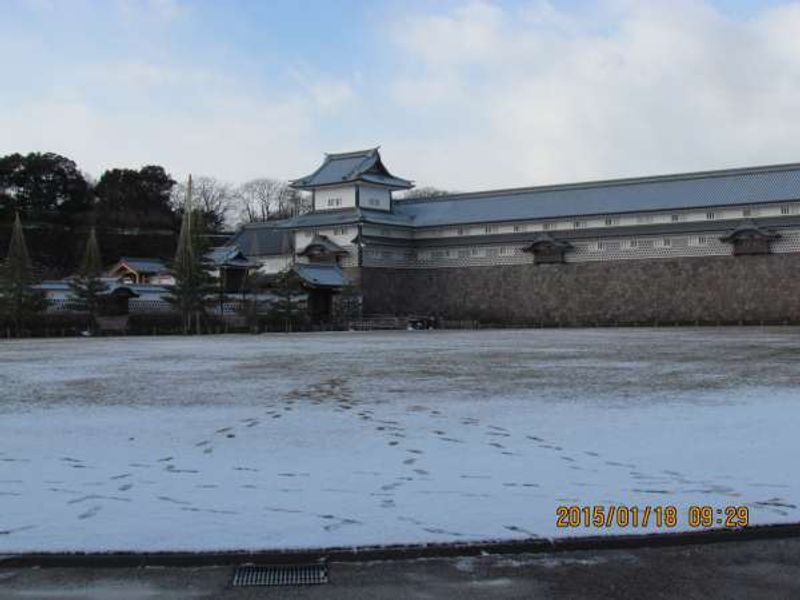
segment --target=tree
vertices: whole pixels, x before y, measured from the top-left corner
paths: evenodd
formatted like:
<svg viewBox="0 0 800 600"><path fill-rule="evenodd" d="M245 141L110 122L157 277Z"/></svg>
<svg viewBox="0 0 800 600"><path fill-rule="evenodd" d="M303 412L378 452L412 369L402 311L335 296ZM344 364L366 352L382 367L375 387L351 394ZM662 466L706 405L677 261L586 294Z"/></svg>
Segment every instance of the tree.
<svg viewBox="0 0 800 600"><path fill-rule="evenodd" d="M275 219L282 219L307 212L311 209L310 197L304 195L289 186L288 182L266 178L248 181L237 188L235 195L238 205L238 214L240 222L260 222Z"/></svg>
<svg viewBox="0 0 800 600"><path fill-rule="evenodd" d="M194 321L196 333L200 333L201 318L205 313L209 294L213 292L210 275L203 261L205 250L197 226L200 215L192 207L192 180L190 175L187 187L186 199L176 253L172 271L176 281L165 300L174 306L180 312L185 335L190 332Z"/></svg>
<svg viewBox="0 0 800 600"><path fill-rule="evenodd" d="M106 226L128 228L153 228L172 229L176 223L176 216L171 203L171 191L175 182L162 167L152 165L143 167L137 171L132 169L114 169L104 172L96 186L98 222Z"/></svg>
<svg viewBox="0 0 800 600"><path fill-rule="evenodd" d="M293 269L287 269L279 274L272 291L277 298L270 309L270 316L274 323L279 324L285 332L291 332L305 321L306 313L301 307L298 297L305 293L301 279Z"/></svg>
<svg viewBox="0 0 800 600"><path fill-rule="evenodd" d="M71 307L76 310L87 311L89 319L89 331L93 334L96 330L96 322L104 297L108 291L108 285L102 280L103 270L99 246L94 228L92 228L87 240L81 264L78 273L70 282Z"/></svg>
<svg viewBox="0 0 800 600"><path fill-rule="evenodd" d="M33 289L33 278L30 260L19 215L17 212L11 236L7 258L0 269L0 317L9 323L13 335L20 336L30 319L46 308L47 302L43 294Z"/></svg>
<svg viewBox="0 0 800 600"><path fill-rule="evenodd" d="M212 177L198 177L193 179L192 193L193 193L192 203L200 214L202 221L202 231L210 233L218 233L224 231L230 213L233 207L235 195L232 185L220 181ZM177 207L181 205L187 193L186 185L178 184L173 191L173 205Z"/></svg>
<svg viewBox="0 0 800 600"><path fill-rule="evenodd" d="M92 209L93 201L90 187L85 178L72 160L54 153L31 153L26 156L15 154L0 157L0 220L11 219L17 211L28 219L39 222L69 223Z"/></svg>
<svg viewBox="0 0 800 600"><path fill-rule="evenodd" d="M400 198L403 199L422 198L439 197L448 196L457 192L455 192L444 190L430 186L425 186L421 187L418 187L405 191Z"/></svg>

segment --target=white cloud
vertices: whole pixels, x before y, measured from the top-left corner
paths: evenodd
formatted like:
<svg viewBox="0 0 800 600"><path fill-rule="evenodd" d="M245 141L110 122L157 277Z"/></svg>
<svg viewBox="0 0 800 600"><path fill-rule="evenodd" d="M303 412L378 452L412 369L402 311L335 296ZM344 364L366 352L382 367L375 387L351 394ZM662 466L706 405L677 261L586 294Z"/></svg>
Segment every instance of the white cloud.
<svg viewBox="0 0 800 600"><path fill-rule="evenodd" d="M265 98L243 90L233 79L210 72L141 63L122 63L77 67L59 79L48 96L25 103L15 103L4 106L0 96L0 152L55 151L75 159L81 167L97 177L104 169L121 166L137 167L146 164L163 164L176 176L183 178L190 172L211 174L236 181L267 175L287 178L295 173L295 166L320 153L313 140L314 101L301 94Z"/></svg>
<svg viewBox="0 0 800 600"><path fill-rule="evenodd" d="M356 94L349 80L337 79L306 67L293 67L288 70L292 78L305 92L317 108L326 113L344 108L356 101Z"/></svg>
<svg viewBox="0 0 800 600"><path fill-rule="evenodd" d="M745 21L726 18L706 3L683 0L669 3L631 2L602 3L600 13L568 14L542 2L516 11L481 2L465 5L444 16L412 15L393 33L398 52L407 57L404 71L391 86L393 101L429 127L414 140L408 131L401 140L403 162L417 165L416 179L456 189L521 185L568 180L800 160L800 121L795 117L800 95L800 5L782 6Z"/></svg>
<svg viewBox="0 0 800 600"><path fill-rule="evenodd" d="M201 16L201 10L174 0L118 0L124 18L146 22L134 31L150 32L146 39L134 34L106 53L99 43L96 54L73 57L65 47L54 48L36 26L0 39L0 54L20 58L6 65L17 85L0 88L0 152L51 150L66 154L96 176L109 167L159 163L181 178L191 171L236 181L258 176L297 177L313 169L322 153L381 144L389 168L422 183L463 190L800 160L800 2L763 10L750 19L728 17L700 0L659 3L630 0L602 0L568 11L543 1L508 6L487 2L467 2L443 12L408 14L399 19L376 19L371 37L355 29L347 35L362 35L360 54L373 60L341 60L298 65L293 56L274 55L240 69L235 57L205 62L176 48L171 33ZM75 2L81 8L74 28L87 18L92 4ZM222 37L219 56L236 41ZM324 62L342 64L340 71L322 68ZM46 7L51 0L27 0ZM155 18L159 27L144 27Z"/></svg>

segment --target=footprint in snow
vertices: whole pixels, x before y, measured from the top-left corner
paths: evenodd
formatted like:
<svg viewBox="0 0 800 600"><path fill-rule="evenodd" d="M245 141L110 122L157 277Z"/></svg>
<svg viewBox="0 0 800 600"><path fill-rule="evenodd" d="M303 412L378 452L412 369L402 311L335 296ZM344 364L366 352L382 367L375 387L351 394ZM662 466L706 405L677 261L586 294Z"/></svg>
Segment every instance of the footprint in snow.
<svg viewBox="0 0 800 600"><path fill-rule="evenodd" d="M515 532L523 533L529 536L534 537L538 537L537 535L530 531L521 527L514 525L505 525L504 528L510 531Z"/></svg>
<svg viewBox="0 0 800 600"><path fill-rule="evenodd" d="M179 500L166 496L157 496L157 499L167 502L182 505L187 505L187 506L191 505L191 502Z"/></svg>
<svg viewBox="0 0 800 600"><path fill-rule="evenodd" d="M196 473L200 472L198 470L190 469L181 469L177 468L173 465L169 465L163 470L173 473Z"/></svg>
<svg viewBox="0 0 800 600"><path fill-rule="evenodd" d="M78 515L78 519L82 520L93 517L101 510L102 506L98 505L95 505L83 513Z"/></svg>
<svg viewBox="0 0 800 600"><path fill-rule="evenodd" d="M26 531L37 527L34 525L25 525L27 526L22 526L10 529L0 530L0 535L8 535L22 531Z"/></svg>

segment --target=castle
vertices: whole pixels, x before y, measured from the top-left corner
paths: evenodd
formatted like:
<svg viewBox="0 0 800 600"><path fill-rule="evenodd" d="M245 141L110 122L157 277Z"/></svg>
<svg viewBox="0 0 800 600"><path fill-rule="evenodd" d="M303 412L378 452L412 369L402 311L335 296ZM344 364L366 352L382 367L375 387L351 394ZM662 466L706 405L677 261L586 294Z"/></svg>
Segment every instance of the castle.
<svg viewBox="0 0 800 600"><path fill-rule="evenodd" d="M313 211L282 221L243 225L228 243L268 273L292 267L310 289L310 302L319 317L327 315L338 292L350 285L362 295L364 314L436 315L448 319L474 319L491 324L541 325L782 323L800 321L800 164L758 167L403 199L395 195L414 184L389 172L376 149L326 155L319 169L292 182L292 187L312 193Z"/></svg>

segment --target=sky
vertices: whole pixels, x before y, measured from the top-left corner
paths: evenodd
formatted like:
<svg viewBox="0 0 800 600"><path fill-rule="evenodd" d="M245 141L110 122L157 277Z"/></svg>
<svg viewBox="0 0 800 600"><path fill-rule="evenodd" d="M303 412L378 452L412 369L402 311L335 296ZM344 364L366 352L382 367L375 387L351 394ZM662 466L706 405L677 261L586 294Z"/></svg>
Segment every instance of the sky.
<svg viewBox="0 0 800 600"><path fill-rule="evenodd" d="M294 179L315 170L325 153L379 146L386 165L396 175L445 189L463 191L800 161L800 2L733 0L594 0L534 1L307 0L0 0L0 154L49 150L69 157L95 179L107 168L161 164L179 180L191 173L237 183L259 177Z"/></svg>

